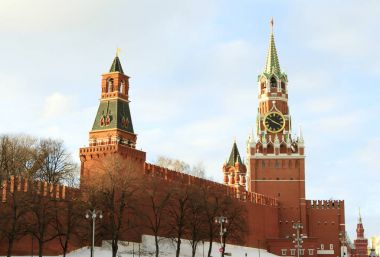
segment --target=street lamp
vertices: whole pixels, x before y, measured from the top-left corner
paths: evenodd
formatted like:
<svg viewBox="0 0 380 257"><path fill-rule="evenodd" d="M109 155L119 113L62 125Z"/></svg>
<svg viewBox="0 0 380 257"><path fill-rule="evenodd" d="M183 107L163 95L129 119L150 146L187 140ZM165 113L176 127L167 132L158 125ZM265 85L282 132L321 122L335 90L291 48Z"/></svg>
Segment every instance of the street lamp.
<svg viewBox="0 0 380 257"><path fill-rule="evenodd" d="M297 222L293 224L293 229L297 230L296 231L296 234L293 234L293 240L292 242L296 244L295 246L297 249L297 257L301 256L300 255L300 249L302 246L303 240L302 240L304 236L303 234L300 234L301 228L302 230L303 226L301 223Z"/></svg>
<svg viewBox="0 0 380 257"><path fill-rule="evenodd" d="M228 221L227 217L221 216L217 217L215 217L215 223L216 223L220 224L220 236L221 246L220 250L221 254L222 257L224 256L224 249L225 251L223 244L223 236L227 231L227 229L225 228L223 228L223 224L226 223L228 223Z"/></svg>
<svg viewBox="0 0 380 257"><path fill-rule="evenodd" d="M87 210L85 215L86 219L92 218L92 236L91 253L91 257L95 256L94 255L94 250L95 232L95 221L98 216L101 220L103 217L102 212L101 210L97 210L93 209L95 210Z"/></svg>

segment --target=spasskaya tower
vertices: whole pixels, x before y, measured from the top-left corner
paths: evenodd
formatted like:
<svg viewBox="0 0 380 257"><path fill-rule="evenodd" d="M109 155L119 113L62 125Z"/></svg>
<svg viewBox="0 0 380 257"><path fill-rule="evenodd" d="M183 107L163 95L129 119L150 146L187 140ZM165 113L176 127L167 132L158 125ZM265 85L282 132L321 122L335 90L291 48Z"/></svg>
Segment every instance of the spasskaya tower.
<svg viewBox="0 0 380 257"><path fill-rule="evenodd" d="M292 137L292 126L291 117L288 104L288 76L281 70L274 37L273 28L273 20L271 20L271 31L269 41L269 46L265 66L263 72L258 75L258 110L256 122L256 131L248 138L247 155L248 172L247 179L248 191L254 192L274 197L279 200L279 230L281 238L291 236L293 232L293 222L300 222L304 224L303 234L307 234L306 217L305 182L305 167L304 142L301 131L297 138Z"/></svg>

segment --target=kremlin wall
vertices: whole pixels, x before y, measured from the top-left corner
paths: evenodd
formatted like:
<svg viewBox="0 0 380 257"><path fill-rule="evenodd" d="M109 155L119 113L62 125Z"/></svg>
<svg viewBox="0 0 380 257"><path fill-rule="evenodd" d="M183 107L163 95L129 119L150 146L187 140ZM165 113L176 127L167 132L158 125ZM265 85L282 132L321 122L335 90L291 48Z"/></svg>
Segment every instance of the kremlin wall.
<svg viewBox="0 0 380 257"><path fill-rule="evenodd" d="M203 188L206 192L217 193L231 199L231 209L243 209L242 228L239 234L241 240L227 239L230 243L265 249L274 254L281 256L297 256L294 240L295 224L301 225L302 245L299 252L299 256L312 256L341 257L351 255L358 257L364 257L364 254L356 253L352 246L346 241L344 201L328 200L306 200L305 175L305 143L301 132L294 138L288 103L288 77L281 69L275 43L272 23L268 51L264 69L257 79L259 105L256 117L246 117L256 121L255 131L247 140L245 164L242 160L237 144L233 143L232 150L227 162L221 165L224 179L222 184L170 170L146 162L146 153L136 149L137 136L132 124L132 114L129 107L129 78L124 72L118 56L115 57L109 71L101 76L101 97L98 110L89 137L89 145L79 150L81 169L80 189L76 189L13 177L8 181L2 182L2 189L0 214L13 206L12 199L13 194L37 195L42 199L54 199L50 204L64 205L74 199L81 201L84 207L89 200L85 188L99 176L99 166L108 156L117 156L133 166L133 172L145 181L145 187L156 187L162 191L179 186L184 188L188 185L197 188ZM131 213L125 213L122 218L136 221L135 229L126 231L119 240L141 242L142 235L151 233L137 217L130 218ZM30 255L32 250L36 255L39 248L32 236L26 235L15 240L13 255ZM83 236L72 240L68 247L69 252L89 244L88 223L84 218L84 209L82 221L78 215L78 222L83 224ZM46 242L43 247L43 255L62 255L59 239L55 238ZM141 195L139 203L144 214L150 215L151 211L146 204L149 200L147 195ZM104 231L97 234L96 241L98 245L104 240L110 240L111 235ZM0 255L6 255L7 243L4 239L0 244ZM160 236L171 237L170 232L164 230ZM30 215L29 220L36 219Z"/></svg>

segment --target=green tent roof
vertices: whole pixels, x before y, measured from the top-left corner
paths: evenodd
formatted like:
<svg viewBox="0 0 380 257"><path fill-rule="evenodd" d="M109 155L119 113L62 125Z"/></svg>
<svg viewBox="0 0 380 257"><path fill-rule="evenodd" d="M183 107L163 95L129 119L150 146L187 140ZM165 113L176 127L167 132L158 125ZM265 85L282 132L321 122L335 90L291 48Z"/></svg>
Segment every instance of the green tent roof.
<svg viewBox="0 0 380 257"><path fill-rule="evenodd" d="M119 72L123 74L124 74L123 71L120 61L117 55L114 59L109 72Z"/></svg>
<svg viewBox="0 0 380 257"><path fill-rule="evenodd" d="M271 31L269 45L264 72L268 74L274 74L279 75L281 74L280 63L279 65L279 60L275 44L275 41L273 31L273 26Z"/></svg>
<svg viewBox="0 0 380 257"><path fill-rule="evenodd" d="M237 162L242 165L243 165L243 163L240 156L237 146L236 142L235 141L232 147L231 153L227 163L227 166L234 166L236 162Z"/></svg>
<svg viewBox="0 0 380 257"><path fill-rule="evenodd" d="M100 102L98 110L92 129L92 131L102 130L109 129L119 129L127 132L134 133L130 111L128 102L118 99L112 99L114 100L102 101Z"/></svg>

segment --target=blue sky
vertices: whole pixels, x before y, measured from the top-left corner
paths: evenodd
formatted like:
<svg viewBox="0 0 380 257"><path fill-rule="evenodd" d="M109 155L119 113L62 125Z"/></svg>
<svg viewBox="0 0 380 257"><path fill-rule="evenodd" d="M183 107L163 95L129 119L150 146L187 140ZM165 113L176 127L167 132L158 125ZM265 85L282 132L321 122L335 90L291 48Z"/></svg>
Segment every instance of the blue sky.
<svg viewBox="0 0 380 257"><path fill-rule="evenodd" d="M122 49L120 56L124 70L130 77L130 91L132 118L138 138L138 147L147 152L147 161L154 162L159 154L180 159L192 164L203 162L209 176L221 181L221 168L236 137L241 154L244 155L247 137L255 123L257 110L257 76L264 66L269 36L269 21L272 16L275 21L275 36L281 67L288 74L290 110L294 127L303 126L307 157L306 161L307 199L345 199L347 228L353 240L359 206L361 209L367 236L379 234L379 167L378 162L380 138L379 104L380 86L380 53L378 48L380 1L177 1L173 0L151 1L75 1L71 0L41 1L22 1L0 0L0 88L1 92L0 133L27 133L38 136L62 139L78 161L78 148L87 144L88 134L94 119L100 94L100 75L108 71L118 46Z"/></svg>

